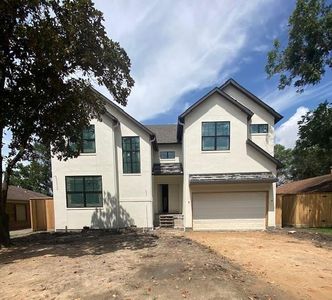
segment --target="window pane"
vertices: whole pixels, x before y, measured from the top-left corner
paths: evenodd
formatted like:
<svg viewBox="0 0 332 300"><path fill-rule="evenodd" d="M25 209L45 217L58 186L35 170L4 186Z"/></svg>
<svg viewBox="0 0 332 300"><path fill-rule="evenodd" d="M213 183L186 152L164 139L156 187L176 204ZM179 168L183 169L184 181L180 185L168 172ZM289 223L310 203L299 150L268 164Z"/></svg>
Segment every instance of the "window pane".
<svg viewBox="0 0 332 300"><path fill-rule="evenodd" d="M228 150L230 149L229 144L229 137L217 137L216 144L216 150Z"/></svg>
<svg viewBox="0 0 332 300"><path fill-rule="evenodd" d="M128 163L123 162L123 173L130 173L130 164Z"/></svg>
<svg viewBox="0 0 332 300"><path fill-rule="evenodd" d="M95 139L95 129L94 125L91 125L89 126L83 130L83 139Z"/></svg>
<svg viewBox="0 0 332 300"><path fill-rule="evenodd" d="M258 125L257 124L253 124L250 126L251 132L252 133L258 133Z"/></svg>
<svg viewBox="0 0 332 300"><path fill-rule="evenodd" d="M175 152L173 151L169 151L167 155L168 157L168 159L174 159L175 157Z"/></svg>
<svg viewBox="0 0 332 300"><path fill-rule="evenodd" d="M83 177L66 177L66 188L67 192L83 192Z"/></svg>
<svg viewBox="0 0 332 300"><path fill-rule="evenodd" d="M137 163L133 163L132 166L132 173L140 173L140 164L138 161Z"/></svg>
<svg viewBox="0 0 332 300"><path fill-rule="evenodd" d="M267 133L268 131L268 125L266 124L260 124L259 127L259 132L262 133Z"/></svg>
<svg viewBox="0 0 332 300"><path fill-rule="evenodd" d="M139 137L123 137L122 139L123 153L123 172L126 173L139 173L140 171L140 141Z"/></svg>
<svg viewBox="0 0 332 300"><path fill-rule="evenodd" d="M133 140L131 140L132 144L132 149L130 149L134 151L138 151L140 150L139 137L134 137L130 138Z"/></svg>
<svg viewBox="0 0 332 300"><path fill-rule="evenodd" d="M215 124L214 122L210 122L208 123L202 123L202 135L205 136L215 136Z"/></svg>
<svg viewBox="0 0 332 300"><path fill-rule="evenodd" d="M215 138L213 137L203 137L202 144L203 142L203 150L215 150Z"/></svg>
<svg viewBox="0 0 332 300"><path fill-rule="evenodd" d="M123 155L123 162L126 163L130 163L131 161L131 153L129 152L124 152Z"/></svg>
<svg viewBox="0 0 332 300"><path fill-rule="evenodd" d="M82 153L95 153L95 141L93 140L83 140Z"/></svg>
<svg viewBox="0 0 332 300"><path fill-rule="evenodd" d="M163 159L167 159L167 152L165 151L161 151L160 154L160 158Z"/></svg>
<svg viewBox="0 0 332 300"><path fill-rule="evenodd" d="M84 194L82 193L68 193L67 195L68 207L84 207Z"/></svg>
<svg viewBox="0 0 332 300"><path fill-rule="evenodd" d="M101 178L102 177L85 177L85 191L98 191L98 192L102 191Z"/></svg>
<svg viewBox="0 0 332 300"><path fill-rule="evenodd" d="M131 156L132 162L133 163L141 162L140 161L140 152L132 152L132 158Z"/></svg>
<svg viewBox="0 0 332 300"><path fill-rule="evenodd" d="M86 193L86 205L87 207L102 206L102 193Z"/></svg>
<svg viewBox="0 0 332 300"><path fill-rule="evenodd" d="M126 137L122 138L122 146L124 151L130 151L131 149L131 147L130 138L124 138Z"/></svg>
<svg viewBox="0 0 332 300"><path fill-rule="evenodd" d="M224 135L229 135L230 131L230 126L229 122L217 122L216 124L216 128L217 136Z"/></svg>
<svg viewBox="0 0 332 300"><path fill-rule="evenodd" d="M77 143L73 141L69 141L69 146L70 150L75 152L78 151L78 147Z"/></svg>

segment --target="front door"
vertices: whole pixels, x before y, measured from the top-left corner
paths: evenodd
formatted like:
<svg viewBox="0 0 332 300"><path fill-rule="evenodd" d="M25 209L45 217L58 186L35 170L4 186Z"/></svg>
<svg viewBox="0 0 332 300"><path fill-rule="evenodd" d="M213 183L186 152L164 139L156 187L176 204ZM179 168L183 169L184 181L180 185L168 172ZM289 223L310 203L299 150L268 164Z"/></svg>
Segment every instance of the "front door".
<svg viewBox="0 0 332 300"><path fill-rule="evenodd" d="M169 193L168 184L162 184L161 187L162 206L162 212L164 213L168 213L169 209Z"/></svg>

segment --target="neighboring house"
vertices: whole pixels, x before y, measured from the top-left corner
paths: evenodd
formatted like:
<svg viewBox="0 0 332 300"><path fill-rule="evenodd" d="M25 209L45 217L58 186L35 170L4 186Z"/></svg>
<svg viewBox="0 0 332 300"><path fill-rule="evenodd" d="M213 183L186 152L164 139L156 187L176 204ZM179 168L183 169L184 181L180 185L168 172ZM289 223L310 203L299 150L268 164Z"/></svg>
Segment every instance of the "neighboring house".
<svg viewBox="0 0 332 300"><path fill-rule="evenodd" d="M43 194L19 187L10 185L8 189L7 201L6 210L9 216L9 226L10 230L14 230L25 229L31 228L36 231L39 230L49 230L54 229L53 204L53 198Z"/></svg>
<svg viewBox="0 0 332 300"><path fill-rule="evenodd" d="M79 157L65 161L52 158L53 187L55 206L55 226L56 230L73 229L80 229L86 226L93 228L114 228L130 226L147 227L159 226L160 219L164 225L173 225L200 230L266 229L267 226L275 226L276 170L279 163L273 156L274 142L274 125L283 117L236 82L231 79L219 87L215 88L180 115L176 125L143 125L96 91L105 102L107 110L100 121L94 121L83 132L83 146Z"/></svg>
<svg viewBox="0 0 332 300"><path fill-rule="evenodd" d="M309 227L328 227L332 226L332 168L331 173L326 175L306 179L287 183L277 188L277 203L276 226L282 226Z"/></svg>

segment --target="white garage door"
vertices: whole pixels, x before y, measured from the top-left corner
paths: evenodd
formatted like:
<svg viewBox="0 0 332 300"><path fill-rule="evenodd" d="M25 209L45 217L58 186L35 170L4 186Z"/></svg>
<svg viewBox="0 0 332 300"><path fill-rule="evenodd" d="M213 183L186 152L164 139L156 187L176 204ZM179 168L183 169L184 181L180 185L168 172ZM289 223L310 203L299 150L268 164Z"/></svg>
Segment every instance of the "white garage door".
<svg viewBox="0 0 332 300"><path fill-rule="evenodd" d="M254 230L265 229L266 199L266 192L246 192L242 193L230 192L228 193L193 193L193 230Z"/></svg>

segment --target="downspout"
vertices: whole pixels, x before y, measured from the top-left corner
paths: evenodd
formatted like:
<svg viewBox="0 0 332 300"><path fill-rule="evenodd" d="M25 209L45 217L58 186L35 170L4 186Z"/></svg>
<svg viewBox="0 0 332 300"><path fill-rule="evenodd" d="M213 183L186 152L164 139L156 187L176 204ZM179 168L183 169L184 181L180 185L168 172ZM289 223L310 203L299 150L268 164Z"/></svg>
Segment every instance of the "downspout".
<svg viewBox="0 0 332 300"><path fill-rule="evenodd" d="M119 177L118 158L116 138L116 129L120 126L120 122L118 121L116 121L113 127L113 132L114 152L114 159L115 169L116 189L116 196L115 194L116 202L116 227L119 232L119 228L120 209L120 199L119 194L120 196L119 187Z"/></svg>

